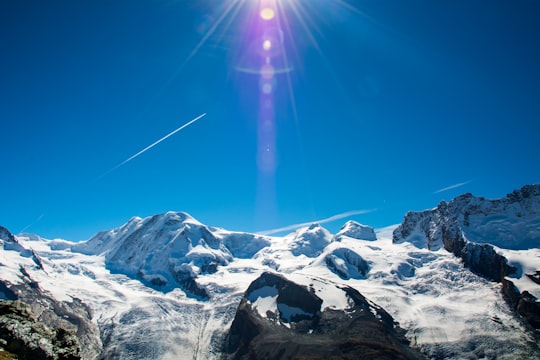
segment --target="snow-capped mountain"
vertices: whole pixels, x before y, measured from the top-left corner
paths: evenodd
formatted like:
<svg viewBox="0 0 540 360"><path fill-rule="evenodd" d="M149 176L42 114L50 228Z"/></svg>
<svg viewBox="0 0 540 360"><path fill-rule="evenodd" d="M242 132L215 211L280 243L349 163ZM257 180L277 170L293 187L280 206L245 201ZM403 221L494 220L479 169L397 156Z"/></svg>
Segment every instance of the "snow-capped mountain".
<svg viewBox="0 0 540 360"><path fill-rule="evenodd" d="M539 281L540 259L540 185L526 186L499 200L488 200L467 194L427 211L406 214L402 224L378 230L353 222L347 222L335 236L318 224L312 224L281 238L234 232L204 225L185 213L171 212L146 218L135 217L120 227L99 233L86 242L76 243L60 239L48 240L29 234L12 235L7 229L0 228L0 298L28 303L34 320L52 328L58 327L76 335L81 359L182 359L331 357L398 358L462 358L535 359L540 357L538 325L540 289ZM48 344L46 339L35 342L30 335L25 339L28 348ZM0 346L10 351L10 344L5 341Z"/></svg>
<svg viewBox="0 0 540 360"><path fill-rule="evenodd" d="M197 283L196 278L201 275L215 273L219 267L228 265L236 258L250 258L261 249L270 245L269 240L257 235L242 233L234 233L206 226L185 213L168 212L162 215L157 215L143 219L135 217L119 228L99 233L86 242L74 245L72 251L90 255L103 255L106 267L113 272L124 274L167 292L179 287L189 295L207 299L210 295L204 287Z"/></svg>
<svg viewBox="0 0 540 360"><path fill-rule="evenodd" d="M537 279L540 260L533 255L524 261L523 257L513 260L514 250L526 250L521 253L528 253L528 249L536 249L540 247L540 184L525 186L501 199L490 200L468 194L461 195L448 203L442 202L434 209L421 212L408 212L402 223L393 233L393 242L411 242L417 246L435 250L443 248L461 258L464 264L473 271L495 281L503 283L503 292L517 310L535 328L540 328L540 290Z"/></svg>

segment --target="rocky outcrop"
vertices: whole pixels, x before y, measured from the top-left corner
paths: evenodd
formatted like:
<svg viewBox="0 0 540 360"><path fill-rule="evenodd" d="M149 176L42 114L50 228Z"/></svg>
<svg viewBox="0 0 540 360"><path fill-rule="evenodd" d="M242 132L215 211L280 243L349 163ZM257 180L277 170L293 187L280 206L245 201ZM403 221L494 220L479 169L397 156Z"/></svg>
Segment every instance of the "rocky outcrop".
<svg viewBox="0 0 540 360"><path fill-rule="evenodd" d="M0 226L0 239L8 243L18 243L18 242L14 236L9 230L2 226Z"/></svg>
<svg viewBox="0 0 540 360"><path fill-rule="evenodd" d="M536 298L526 291L520 292L513 282L507 279L502 279L503 289L502 287L503 294L511 306L531 325L536 329L540 329L540 302L538 302Z"/></svg>
<svg viewBox="0 0 540 360"><path fill-rule="evenodd" d="M370 269L369 263L357 253L347 248L336 248L327 255L326 254L325 260L327 267L343 279L348 279L352 278L359 279L365 278Z"/></svg>
<svg viewBox="0 0 540 360"><path fill-rule="evenodd" d="M226 340L224 352L227 359L315 359L342 358L383 359L419 359L423 356L410 346L402 331L389 314L381 308L369 302L357 291L349 287L341 288L349 300L349 308L342 310L321 307L323 301L315 290L295 283L280 275L269 273L264 273L251 284L240 303ZM277 308L262 315L256 307L259 298L266 299L262 302L267 303L268 299L275 299Z"/></svg>
<svg viewBox="0 0 540 360"><path fill-rule="evenodd" d="M462 249L460 255L465 266L469 268L474 272L494 281L501 282L505 276L513 274L516 272L516 268L509 265L507 259L503 256L497 253L492 245L486 244L466 243Z"/></svg>
<svg viewBox="0 0 540 360"><path fill-rule="evenodd" d="M67 333L74 335L80 347L77 354L81 359L95 359L101 351L101 343L99 330L92 320L93 313L85 303L75 297L69 302L56 300L51 294L43 290L39 284L30 274L30 268L20 265L19 269L22 282L14 284L4 280L0 280L0 294L5 299L13 301L17 304L28 304L20 306L34 321L47 329L61 329ZM22 257L32 258L36 270L45 273L42 261L36 252L23 247L6 228L0 229L5 251L18 251ZM8 241L17 245L17 249L6 245ZM7 349L8 351L18 354L14 351ZM35 358L31 356L26 358Z"/></svg>
<svg viewBox="0 0 540 360"><path fill-rule="evenodd" d="M528 293L520 293L511 281L505 278L516 273L518 269L509 265L507 259L496 251L492 244L507 248L526 249L540 245L540 232L537 228L540 224L540 184L524 186L501 199L490 200L467 193L456 198L449 203L441 202L436 208L420 212L407 212L402 223L393 233L393 243L407 241L417 246L435 250L443 248L462 259L464 265L474 272L491 280L503 283L502 291L514 308L533 326L537 329L540 315L537 299Z"/></svg>
<svg viewBox="0 0 540 360"><path fill-rule="evenodd" d="M21 359L50 360L74 360L81 359L79 343L76 334L61 327L51 328L36 320L32 315L32 310L30 306L19 301L0 301L0 340L4 343L3 348Z"/></svg>
<svg viewBox="0 0 540 360"><path fill-rule="evenodd" d="M394 242L409 241L420 247L436 250L442 247L459 256L466 242L487 243L507 249L526 249L539 246L540 242L540 184L526 185L501 199L491 200L480 197L476 197L469 193L457 197L448 203L443 201L434 209L418 212L407 212L400 226L394 231L393 238Z"/></svg>

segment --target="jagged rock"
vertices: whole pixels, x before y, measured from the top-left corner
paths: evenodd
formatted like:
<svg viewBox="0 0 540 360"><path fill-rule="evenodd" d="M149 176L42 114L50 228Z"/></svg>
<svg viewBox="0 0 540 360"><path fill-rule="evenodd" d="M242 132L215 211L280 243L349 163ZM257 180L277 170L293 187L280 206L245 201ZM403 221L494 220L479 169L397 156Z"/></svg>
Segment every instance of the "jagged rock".
<svg viewBox="0 0 540 360"><path fill-rule="evenodd" d="M419 359L423 356L410 347L408 342L404 336L404 332L383 309L369 302L357 291L349 287L340 288L348 297L350 305L346 310L321 309L322 300L314 289L299 285L279 275L268 273L264 273L251 284L240 303L225 343L226 359L320 359L337 358L388 359ZM257 298L275 298L278 314L268 311L263 317L256 308ZM285 304L284 311L290 311L292 307L300 315L291 317L284 316L279 306L280 303Z"/></svg>
<svg viewBox="0 0 540 360"><path fill-rule="evenodd" d="M531 325L536 329L540 329L540 303L536 298L526 291L520 293L520 292L514 284L513 282L507 279L502 279L502 291L505 297L512 307Z"/></svg>
<svg viewBox="0 0 540 360"><path fill-rule="evenodd" d="M0 293L7 300L17 300L21 303L28 304L31 316L38 322L51 329L63 329L71 334L75 334L81 347L79 355L84 359L95 359L101 351L101 344L99 330L92 320L92 310L80 300L75 298L70 302L56 300L48 293L42 290L38 281L32 278L28 270L20 264L19 270L22 283L12 284L8 281L0 280ZM18 251L22 257L32 258L38 271L45 272L42 260L36 252L25 248L17 240L7 229L2 227L0 237L5 242L7 238L11 244L15 244L18 248L7 249L4 243L4 249Z"/></svg>
<svg viewBox="0 0 540 360"><path fill-rule="evenodd" d="M487 278L500 283L505 276L516 273L516 269L508 264L505 257L496 253L492 245L486 244L467 243L462 249L461 256L465 265L476 273L482 275Z"/></svg>
<svg viewBox="0 0 540 360"><path fill-rule="evenodd" d="M19 301L4 301L0 300L0 338L5 340L6 344L5 349L22 359L71 360L81 359L78 339L74 333L59 327L55 328L51 328L33 318L32 311L30 306Z"/></svg>
<svg viewBox="0 0 540 360"><path fill-rule="evenodd" d="M463 260L464 265L474 272L496 282L503 282L503 292L513 306L534 327L539 328L537 318L540 314L535 302L529 297L519 293L510 280L504 278L516 273L517 269L509 265L507 259L502 255L498 254L490 243L512 249L525 249L538 246L540 242L540 233L537 228L540 221L540 184L526 185L501 199L493 200L476 197L469 193L457 197L449 203L442 201L436 208L420 212L407 212L402 223L393 233L393 243L408 241L419 247L425 247L435 251L442 247Z"/></svg>
<svg viewBox="0 0 540 360"><path fill-rule="evenodd" d="M407 212L400 226L394 231L393 242L409 241L421 247L436 250L442 247L459 256L465 242L487 243L509 249L525 249L540 246L540 234L538 230L540 213L540 184L526 185L501 199L491 200L480 197L476 197L469 193L457 197L448 203L442 201L436 208L420 212Z"/></svg>
<svg viewBox="0 0 540 360"><path fill-rule="evenodd" d="M26 305L32 317L45 326L54 329L58 328L63 329L70 333L75 335L81 345L79 355L84 359L95 359L101 351L101 343L99 330L96 325L92 322L92 312L90 308L77 298L70 302L61 302L54 299L42 291L38 283L29 278L27 273L24 283L15 285L4 281L0 281L0 286L5 294L10 294L10 299L15 300Z"/></svg>

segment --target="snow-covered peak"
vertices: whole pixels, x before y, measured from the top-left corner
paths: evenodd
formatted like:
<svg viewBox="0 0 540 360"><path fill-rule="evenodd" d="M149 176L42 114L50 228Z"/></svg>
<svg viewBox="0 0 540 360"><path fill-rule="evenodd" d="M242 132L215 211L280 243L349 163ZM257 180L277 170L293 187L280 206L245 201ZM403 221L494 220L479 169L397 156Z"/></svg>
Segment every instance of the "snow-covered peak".
<svg viewBox="0 0 540 360"><path fill-rule="evenodd" d="M73 246L72 251L90 255L104 255L106 265L111 271L121 273L140 280L163 291L169 291L179 286L187 293L204 299L209 296L205 289L194 280L200 275L215 273L219 266L224 266L230 263L234 257L250 257L270 243L268 239L261 236L243 233L235 233L203 225L188 214L181 212L169 212L145 218L134 217L125 224L117 228L99 233L87 241Z"/></svg>
<svg viewBox="0 0 540 360"><path fill-rule="evenodd" d="M285 237L285 241L289 243L291 252L296 256L303 255L310 257L317 257L327 245L332 242L333 236L329 231L316 222L306 227L303 227L290 234Z"/></svg>
<svg viewBox="0 0 540 360"><path fill-rule="evenodd" d="M368 240L373 241L377 240L377 238L374 230L372 227L364 225L352 220L347 221L336 235L335 238L338 242L343 236L345 236L357 239Z"/></svg>

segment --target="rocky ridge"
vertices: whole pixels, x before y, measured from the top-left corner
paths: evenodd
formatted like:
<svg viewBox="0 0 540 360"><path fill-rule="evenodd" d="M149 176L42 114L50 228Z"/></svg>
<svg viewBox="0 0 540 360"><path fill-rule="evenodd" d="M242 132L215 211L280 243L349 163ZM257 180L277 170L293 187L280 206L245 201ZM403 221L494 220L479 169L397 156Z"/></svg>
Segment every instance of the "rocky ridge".
<svg viewBox="0 0 540 360"><path fill-rule="evenodd" d="M494 281L503 283L502 291L514 308L535 328L540 328L540 304L536 298L526 291L521 293L512 282L511 277L519 270L510 265L505 257L497 252L495 245L511 248L527 249L540 246L540 184L526 185L501 199L491 200L480 197L476 197L469 193L462 195L447 203L443 201L434 209L418 212L407 212L400 226L393 231L393 243L408 241L419 247L425 247L433 251L443 248L462 259L463 263L474 272ZM507 237L508 229L513 233ZM519 231L512 231L519 227Z"/></svg>
<svg viewBox="0 0 540 360"><path fill-rule="evenodd" d="M92 309L79 299L73 297L71 301L59 301L51 294L43 289L38 281L32 277L31 270L46 273L41 259L36 252L21 245L7 229L1 228L2 235L6 240L0 238L0 245L4 251L10 251L18 253L20 257L32 259L31 265L19 265L19 278L23 281L19 283L12 283L7 280L0 279L0 297L11 302L3 305L5 311L16 310L18 318L24 317L26 322L22 332L13 330L20 326L10 325L11 330L4 334L11 339L8 343L19 344L15 349L8 346L7 350L16 354L23 354L27 351L33 355L27 358L58 359L52 355L63 353L62 346L77 347L77 351L66 350L67 358L95 358L101 351L101 344L99 330L92 320ZM73 335L75 340L62 340L56 344L50 336L69 336ZM35 346L36 341L50 344L40 350ZM27 331L38 333L40 337L35 339L28 336ZM42 336L44 340L39 340Z"/></svg>
<svg viewBox="0 0 540 360"><path fill-rule="evenodd" d="M230 329L225 346L226 359L303 359L356 358L361 355L363 359L423 359L422 355L415 350L409 347L409 341L403 336L404 332L386 311L369 301L353 288L327 284L326 293L319 292L314 284L316 280L312 278L312 284L305 286L296 283L279 274L265 272L250 285L241 301ZM342 292L347 300L347 306L341 309L323 307L324 297L335 291ZM275 307L271 306L267 309L269 301L274 301ZM263 313L259 307L263 307Z"/></svg>
<svg viewBox="0 0 540 360"><path fill-rule="evenodd" d="M0 344L3 348L21 359L50 360L76 360L81 359L79 342L75 333L60 327L51 328L38 321L33 317L31 306L19 301L6 301L0 300Z"/></svg>

